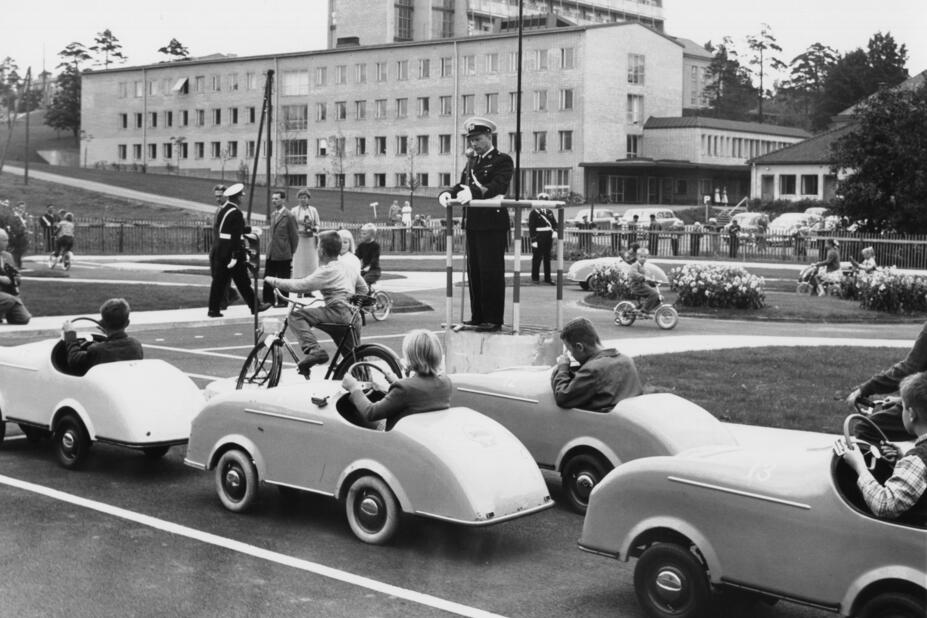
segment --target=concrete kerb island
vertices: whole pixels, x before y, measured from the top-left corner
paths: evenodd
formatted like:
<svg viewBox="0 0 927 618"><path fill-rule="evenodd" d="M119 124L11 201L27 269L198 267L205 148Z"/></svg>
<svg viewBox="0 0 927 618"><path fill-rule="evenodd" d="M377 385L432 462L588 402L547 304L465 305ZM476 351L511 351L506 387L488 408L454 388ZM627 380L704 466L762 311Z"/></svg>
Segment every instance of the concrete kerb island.
<svg viewBox="0 0 927 618"><path fill-rule="evenodd" d="M512 331L480 332L469 330L456 331L453 327L453 208L462 204L456 200L449 200L446 210L446 273L445 334L445 368L448 373L479 372L483 373L506 367L529 365L553 366L561 348L559 334L563 324L564 216L564 201L491 199L470 201L466 206L470 208L514 208L515 239L521 238L522 226L521 213L523 208L555 208L558 213L555 320L553 327L522 327L520 319L521 242L514 242L513 289L513 318ZM461 280L461 309L465 301L466 276L464 271Z"/></svg>

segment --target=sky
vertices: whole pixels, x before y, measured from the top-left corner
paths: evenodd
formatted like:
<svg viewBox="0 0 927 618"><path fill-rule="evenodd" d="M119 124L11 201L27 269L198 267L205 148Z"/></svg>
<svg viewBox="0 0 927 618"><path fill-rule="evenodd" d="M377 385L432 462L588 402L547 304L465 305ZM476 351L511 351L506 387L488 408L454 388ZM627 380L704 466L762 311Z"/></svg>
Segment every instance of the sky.
<svg viewBox="0 0 927 618"><path fill-rule="evenodd" d="M24 1L7 3L2 12L5 27L0 39L0 58L12 57L23 71L31 64L35 75L44 66L53 73L58 62L57 53L73 40L91 46L95 34L108 27L120 41L131 65L149 64L166 58L156 51L175 37L196 56L219 52L249 55L320 49L325 47L327 0L271 0L265 4L247 0L162 0L136 3L123 0L96 0L91 3L56 0L35 3ZM786 63L817 41L843 52L865 47L874 32L890 32L898 43L908 48L908 70L913 76L927 68L927 4L922 0L775 0L765 7L743 0L663 0L666 33L687 38L701 44L731 36L737 49L746 49L745 36L759 33L763 23L768 24L783 49L781 57Z"/></svg>

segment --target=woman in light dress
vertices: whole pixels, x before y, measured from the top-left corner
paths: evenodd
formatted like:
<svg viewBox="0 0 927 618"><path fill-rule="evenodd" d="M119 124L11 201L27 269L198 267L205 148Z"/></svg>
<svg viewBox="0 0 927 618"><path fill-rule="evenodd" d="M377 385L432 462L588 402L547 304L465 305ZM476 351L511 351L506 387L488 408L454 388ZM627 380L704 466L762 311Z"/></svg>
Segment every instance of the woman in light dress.
<svg viewBox="0 0 927 618"><path fill-rule="evenodd" d="M298 225L299 241L297 249L293 257L292 266L292 275L294 279L306 277L318 268L317 237L320 224L320 218L317 209L309 204L311 193L306 189L302 189L297 193L298 205L291 209Z"/></svg>

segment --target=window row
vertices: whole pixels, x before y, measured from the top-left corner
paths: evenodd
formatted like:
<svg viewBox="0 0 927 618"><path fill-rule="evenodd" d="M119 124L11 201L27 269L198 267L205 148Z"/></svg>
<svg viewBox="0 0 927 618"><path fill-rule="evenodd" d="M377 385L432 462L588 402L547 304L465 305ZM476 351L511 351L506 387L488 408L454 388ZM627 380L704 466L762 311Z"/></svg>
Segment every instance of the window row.
<svg viewBox="0 0 927 618"><path fill-rule="evenodd" d="M705 156L745 159L750 159L786 147L790 142L735 137L719 135L712 135L702 134L701 139L701 154Z"/></svg>
<svg viewBox="0 0 927 618"><path fill-rule="evenodd" d="M800 195L804 196L817 196L819 193L819 176L816 174L800 175L790 174L779 174L779 195L799 195L796 189L796 180L800 178Z"/></svg>
<svg viewBox="0 0 927 618"><path fill-rule="evenodd" d="M263 86L264 73L246 72L243 78L237 73L202 75L191 77L176 78L171 77L151 80L136 80L124 82L118 82L117 89L119 98L154 96L186 95L191 93L224 92L235 92L241 90L257 90Z"/></svg>
<svg viewBox="0 0 927 618"><path fill-rule="evenodd" d="M206 159L208 154L208 158L229 160L243 156L247 158L254 158L257 141L251 140L245 141L243 154L239 149L239 141L230 141L192 142L192 159ZM147 144L144 159L148 161L156 161L160 158L168 162L176 158L182 160L189 159L191 155L191 144L183 138L176 138L169 142ZM124 161L129 160L129 151L130 145L120 143L117 147L117 160ZM132 160L138 161L143 160L143 144L131 144Z"/></svg>
<svg viewBox="0 0 927 618"><path fill-rule="evenodd" d="M232 108L221 108L186 110L168 110L143 113L139 112L131 113L119 113L117 119L117 126L122 129L156 128L161 127L168 128L176 126L182 127L193 126L207 126L207 118L209 126L234 125L241 123L254 124L257 120L257 109L254 107Z"/></svg>

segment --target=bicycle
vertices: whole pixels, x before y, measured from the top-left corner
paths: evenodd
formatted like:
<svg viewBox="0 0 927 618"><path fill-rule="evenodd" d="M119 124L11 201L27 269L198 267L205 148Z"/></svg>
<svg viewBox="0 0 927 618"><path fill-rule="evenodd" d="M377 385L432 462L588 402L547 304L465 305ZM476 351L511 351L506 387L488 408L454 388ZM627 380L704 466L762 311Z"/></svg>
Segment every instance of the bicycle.
<svg viewBox="0 0 927 618"><path fill-rule="evenodd" d="M663 302L663 295L659 293L660 282L653 282L659 294L660 305L651 313L643 310L643 297L639 296L635 302L627 300L621 301L614 307L615 321L617 325L629 327L634 323L637 318L648 318L652 317L660 329L669 330L675 327L678 322L678 312L672 304Z"/></svg>
<svg viewBox="0 0 927 618"><path fill-rule="evenodd" d="M368 313L377 321L383 321L388 317L391 311L393 303L393 299L389 293L382 290L376 290L372 284L368 284L369 289L368 296L373 299L373 303L368 305L366 304L362 305L362 320Z"/></svg>
<svg viewBox="0 0 927 618"><path fill-rule="evenodd" d="M301 357L286 340L285 335L291 314L297 306L304 307L312 305L316 300L305 301L297 298L289 298L276 289L274 291L277 301L286 301L289 307L281 326L275 333L259 335L258 340L244 362L236 383L236 389L253 388L272 388L278 386L283 366L283 349L287 350L294 363L298 363ZM353 326L362 315L363 304L371 305L375 302L372 297L364 295L353 295L350 300L352 306L351 325L326 323L322 325L334 331L342 331L342 335L336 342L336 349L330 361L324 379L341 380L353 365L360 362L387 367L396 375L403 375L399 359L393 351L382 345L374 343L359 344L359 327ZM354 338L355 345L346 355L343 351L344 344L348 342L348 337ZM309 379L308 373L304 378Z"/></svg>

